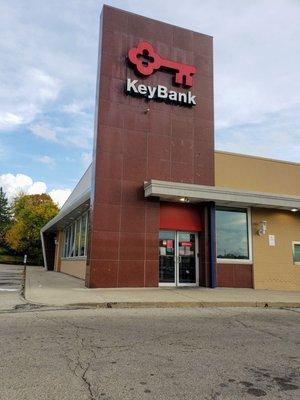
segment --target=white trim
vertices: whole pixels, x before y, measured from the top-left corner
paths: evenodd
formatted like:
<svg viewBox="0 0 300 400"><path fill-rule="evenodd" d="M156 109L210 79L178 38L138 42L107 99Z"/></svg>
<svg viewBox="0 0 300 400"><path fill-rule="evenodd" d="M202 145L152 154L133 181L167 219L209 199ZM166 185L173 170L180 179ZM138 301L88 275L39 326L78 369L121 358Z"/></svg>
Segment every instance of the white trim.
<svg viewBox="0 0 300 400"><path fill-rule="evenodd" d="M216 260L218 264L238 264L251 265L254 263L249 259L227 259L217 258Z"/></svg>
<svg viewBox="0 0 300 400"><path fill-rule="evenodd" d="M171 283L162 282L164 283L159 282L159 287L176 287L175 281L174 283L170 282Z"/></svg>
<svg viewBox="0 0 300 400"><path fill-rule="evenodd" d="M226 207L229 209L234 209L234 208L247 210L247 226L248 242L248 246L249 258L247 259L240 259L216 258L216 262L219 264L241 264L252 265L253 263L253 252L252 229L251 208L249 207ZM216 250L217 248L217 239L216 241ZM216 205L216 211L218 211L217 208L218 208ZM227 208L224 206L222 206L222 208Z"/></svg>
<svg viewBox="0 0 300 400"><path fill-rule="evenodd" d="M292 241L292 248L293 260L293 264L297 266L299 265L300 267L300 261L295 261L295 245L300 245L300 241Z"/></svg>
<svg viewBox="0 0 300 400"><path fill-rule="evenodd" d="M248 220L247 218L248 224L248 237L249 255L249 263L250 261L252 265L253 263L253 243L252 234L253 236L252 227L252 215L251 208L249 207L247 208L247 212Z"/></svg>

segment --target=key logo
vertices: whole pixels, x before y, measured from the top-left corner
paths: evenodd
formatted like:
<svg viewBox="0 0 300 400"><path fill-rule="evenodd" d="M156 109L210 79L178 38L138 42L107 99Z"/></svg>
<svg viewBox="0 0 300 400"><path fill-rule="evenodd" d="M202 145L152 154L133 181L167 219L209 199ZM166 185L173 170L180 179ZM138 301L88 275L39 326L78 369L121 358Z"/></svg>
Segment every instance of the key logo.
<svg viewBox="0 0 300 400"><path fill-rule="evenodd" d="M196 68L194 66L177 62L170 60L162 58L158 53L156 53L152 45L145 41L141 41L138 46L130 49L128 53L128 57L130 61L141 75L148 76L152 74L156 71L160 69L173 71L175 74L175 83L182 86L191 87L193 84L193 76L196 72Z"/></svg>

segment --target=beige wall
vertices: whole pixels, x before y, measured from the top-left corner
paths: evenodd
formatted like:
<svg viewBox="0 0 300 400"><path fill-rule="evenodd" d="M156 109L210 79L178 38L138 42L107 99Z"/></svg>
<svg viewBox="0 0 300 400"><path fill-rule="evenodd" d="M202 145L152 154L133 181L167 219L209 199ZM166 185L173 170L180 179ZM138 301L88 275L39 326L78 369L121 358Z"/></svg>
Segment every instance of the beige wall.
<svg viewBox="0 0 300 400"><path fill-rule="evenodd" d="M62 259L61 261L61 265L60 272L62 272L76 277L81 279L85 279L86 267L86 260L84 259L75 260L70 260Z"/></svg>
<svg viewBox="0 0 300 400"><path fill-rule="evenodd" d="M61 257L63 242L63 231L58 231L56 235L56 241L57 243L55 249L55 259L54 270L58 272L62 272L73 276L81 279L85 279L86 269L86 259L62 259Z"/></svg>
<svg viewBox="0 0 300 400"><path fill-rule="evenodd" d="M300 241L300 213L293 213L288 211L284 211L264 209L252 209L253 248L254 282L254 289L261 289L296 290L300 290L300 265L293 264L292 241ZM257 235L258 223L263 220L267 221L267 230L266 235L261 236ZM275 247L269 246L269 235L275 235Z"/></svg>
<svg viewBox="0 0 300 400"><path fill-rule="evenodd" d="M217 151L215 153L215 185L220 187L235 188L253 191L269 192L281 194L287 194L300 196L300 164L242 155Z"/></svg>
<svg viewBox="0 0 300 400"><path fill-rule="evenodd" d="M253 268L254 288L259 289L300 290L300 265L293 265L292 241L300 241L300 212L296 213L285 211L266 209L252 209L253 251ZM246 190L300 196L300 164L238 154L215 151L215 185L221 187L234 188ZM257 236L258 222L267 220L267 234L262 236ZM275 235L276 245L273 247L269 245L269 235Z"/></svg>

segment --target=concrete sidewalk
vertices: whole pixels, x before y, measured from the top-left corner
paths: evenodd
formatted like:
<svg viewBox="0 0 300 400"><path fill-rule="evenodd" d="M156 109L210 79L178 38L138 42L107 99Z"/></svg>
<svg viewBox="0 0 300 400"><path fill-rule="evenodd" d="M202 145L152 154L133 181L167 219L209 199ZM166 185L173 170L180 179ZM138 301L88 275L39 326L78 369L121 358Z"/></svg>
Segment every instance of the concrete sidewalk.
<svg viewBox="0 0 300 400"><path fill-rule="evenodd" d="M25 294L26 300L33 303L48 306L81 306L110 308L141 307L278 307L285 307L296 308L300 307L300 292L242 289L220 288L213 289L205 288L129 288L107 289L89 289L85 287L82 280L60 273L45 270L39 267L27 267L26 275Z"/></svg>

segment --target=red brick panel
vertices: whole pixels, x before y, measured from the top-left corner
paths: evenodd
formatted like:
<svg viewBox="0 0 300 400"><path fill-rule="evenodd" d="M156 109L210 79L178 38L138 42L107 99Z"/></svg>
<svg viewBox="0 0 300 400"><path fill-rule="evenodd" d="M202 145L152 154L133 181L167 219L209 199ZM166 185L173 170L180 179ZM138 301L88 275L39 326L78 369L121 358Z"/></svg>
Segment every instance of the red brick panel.
<svg viewBox="0 0 300 400"><path fill-rule="evenodd" d="M248 264L224 264L216 263L217 279L217 286L220 287L248 288L253 288L253 274L252 270L253 266Z"/></svg>
<svg viewBox="0 0 300 400"><path fill-rule="evenodd" d="M100 38L99 71L97 92L95 145L94 152L94 188L92 199L89 256L86 284L93 287L158 286L158 257L159 201L145 199L143 191L144 180L154 179L214 185L213 95L212 38L207 36L116 9L108 6L104 6L101 19ZM192 93L197 96L198 103L195 107L189 108L129 96L124 93L124 86L127 78L138 79L147 85L164 85L177 91L183 91L187 89L173 86L174 73L159 70L149 77L140 77L128 62L127 55L130 48L137 45L142 40L149 41L162 57L197 66L198 71L193 78Z"/></svg>

